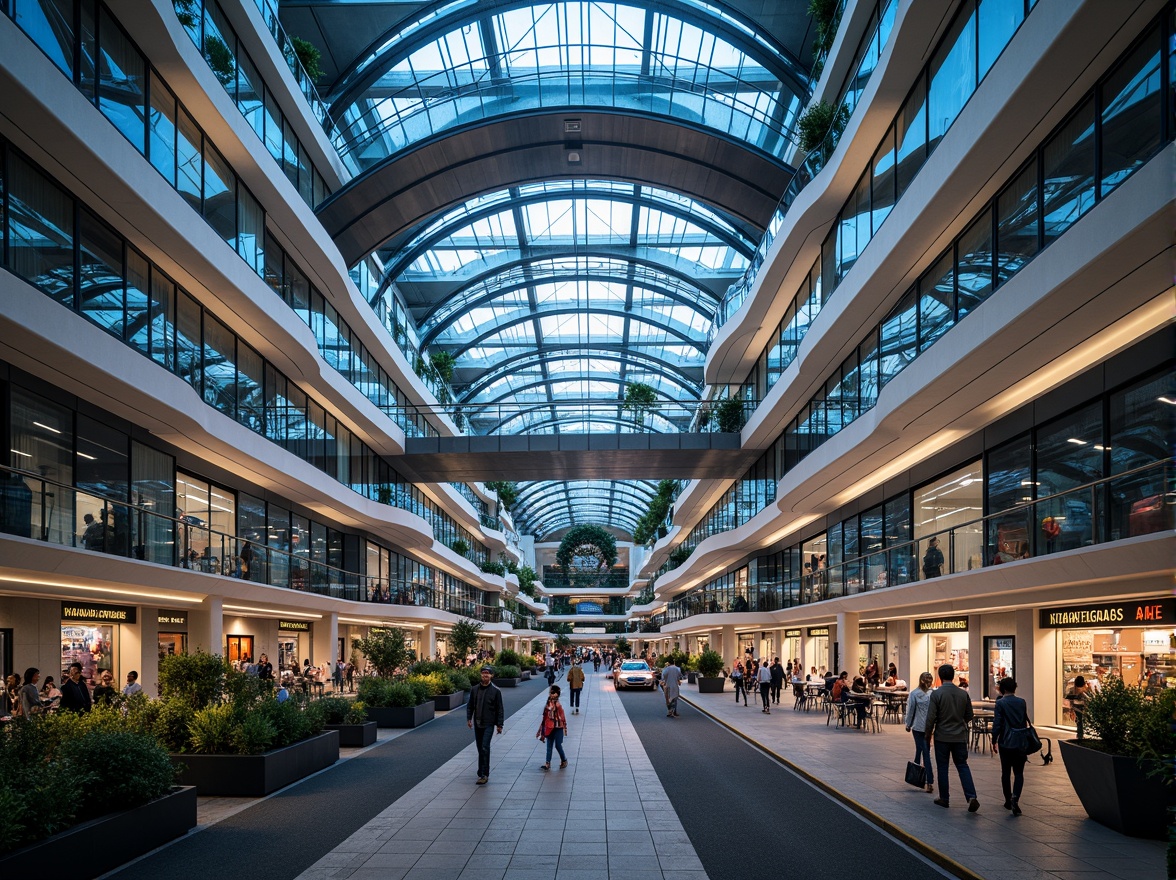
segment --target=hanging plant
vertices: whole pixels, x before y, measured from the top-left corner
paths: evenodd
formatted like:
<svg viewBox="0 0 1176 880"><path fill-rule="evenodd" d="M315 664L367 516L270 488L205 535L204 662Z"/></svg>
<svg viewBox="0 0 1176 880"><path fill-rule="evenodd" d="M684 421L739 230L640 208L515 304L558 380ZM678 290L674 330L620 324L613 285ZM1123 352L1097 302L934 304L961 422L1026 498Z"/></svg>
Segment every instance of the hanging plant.
<svg viewBox="0 0 1176 880"><path fill-rule="evenodd" d="M800 148L807 153L816 153L822 164L830 157L849 119L848 109L842 103L834 107L823 100L809 105L797 122L797 128Z"/></svg>
<svg viewBox="0 0 1176 880"><path fill-rule="evenodd" d="M562 572L570 576L574 560L578 558L593 557L597 558L596 573L607 572L617 561L616 539L599 525L580 525L572 528L565 536L561 542L556 555L556 560Z"/></svg>
<svg viewBox="0 0 1176 880"><path fill-rule="evenodd" d="M744 425L745 418L743 401L736 396L722 401L715 411L718 430L723 433L739 433Z"/></svg>
<svg viewBox="0 0 1176 880"><path fill-rule="evenodd" d="M518 500L517 484L512 481L491 481L484 483L487 490L495 492L498 496L499 502L505 510L510 510Z"/></svg>
<svg viewBox="0 0 1176 880"><path fill-rule="evenodd" d="M312 82L317 82L323 75L323 71L320 65L321 51L307 40L297 37L290 37L293 50L303 69Z"/></svg>
<svg viewBox="0 0 1176 880"><path fill-rule="evenodd" d="M454 371L456 364L456 358L452 353L445 351L438 351L430 354L430 360L436 374L443 382L448 383L452 382Z"/></svg>

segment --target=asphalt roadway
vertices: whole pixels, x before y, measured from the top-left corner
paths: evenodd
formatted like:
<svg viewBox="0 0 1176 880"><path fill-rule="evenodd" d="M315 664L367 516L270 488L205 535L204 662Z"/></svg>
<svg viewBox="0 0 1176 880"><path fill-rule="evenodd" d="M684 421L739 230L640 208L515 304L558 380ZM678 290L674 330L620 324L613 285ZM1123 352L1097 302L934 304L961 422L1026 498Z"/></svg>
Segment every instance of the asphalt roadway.
<svg viewBox="0 0 1176 880"><path fill-rule="evenodd" d="M286 880L299 875L472 742L463 707L290 787L198 833L190 835L110 875L121 880L204 880L221 874L253 880ZM507 721L547 684L541 679L534 679L503 691Z"/></svg>
<svg viewBox="0 0 1176 880"><path fill-rule="evenodd" d="M777 878L868 877L872 880L938 880L949 875L814 787L782 765L691 706L679 700L679 718L667 718L662 696L643 692L621 691L618 695L671 802L710 879L773 880Z"/></svg>

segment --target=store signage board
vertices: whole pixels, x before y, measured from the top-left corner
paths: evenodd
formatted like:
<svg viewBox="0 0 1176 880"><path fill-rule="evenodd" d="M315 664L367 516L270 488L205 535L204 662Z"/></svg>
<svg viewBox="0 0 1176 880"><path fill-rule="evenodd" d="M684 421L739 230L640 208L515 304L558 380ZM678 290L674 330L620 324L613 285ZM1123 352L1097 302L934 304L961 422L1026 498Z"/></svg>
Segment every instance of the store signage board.
<svg viewBox="0 0 1176 880"><path fill-rule="evenodd" d="M802 633L802 629L796 628L798 629L788 629L784 631L784 638L788 639L801 637Z"/></svg>
<svg viewBox="0 0 1176 880"><path fill-rule="evenodd" d="M281 631L304 632L309 632L311 627L310 621L297 621L283 620L279 619L277 628Z"/></svg>
<svg viewBox="0 0 1176 880"><path fill-rule="evenodd" d="M807 633L809 637L829 637L829 627L812 627L808 628Z"/></svg>
<svg viewBox="0 0 1176 880"><path fill-rule="evenodd" d="M1039 610L1039 627L1045 629L1080 628L1084 627L1105 628L1141 627L1148 628L1167 628L1176 624L1176 598L1156 598L1156 599L1089 605L1077 605Z"/></svg>
<svg viewBox="0 0 1176 880"><path fill-rule="evenodd" d="M926 634L952 632L968 632L968 616L958 616L948 618L923 619L915 621L915 633L920 634Z"/></svg>
<svg viewBox="0 0 1176 880"><path fill-rule="evenodd" d="M123 624L135 624L137 620L137 606L131 606L68 602L63 601L61 605L61 619L65 621L93 622Z"/></svg>
<svg viewBox="0 0 1176 880"><path fill-rule="evenodd" d="M157 623L160 625L172 626L177 625L186 626L188 623L188 615L186 611L159 611L157 617Z"/></svg>

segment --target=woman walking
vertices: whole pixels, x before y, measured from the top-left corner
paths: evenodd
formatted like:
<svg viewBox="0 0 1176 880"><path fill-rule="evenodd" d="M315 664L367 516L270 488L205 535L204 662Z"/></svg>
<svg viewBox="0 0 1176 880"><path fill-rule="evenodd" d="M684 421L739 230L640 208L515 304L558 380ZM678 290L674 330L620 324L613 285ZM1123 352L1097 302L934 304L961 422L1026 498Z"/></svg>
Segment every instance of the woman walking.
<svg viewBox="0 0 1176 880"><path fill-rule="evenodd" d="M1017 682L1008 676L998 683L1000 696L995 705L992 732L992 750L999 754L1001 766L1001 782L1004 795L1004 808L1011 810L1014 817L1022 814L1019 801L1023 788L1024 770L1028 755L1019 749L1007 748L1005 743L1010 731L1024 729L1029 725L1026 701L1016 696Z"/></svg>
<svg viewBox="0 0 1176 880"><path fill-rule="evenodd" d="M735 702L738 703L742 694L744 704L746 707L747 703L746 692L744 688L744 673L742 663L737 661L730 675L734 688Z"/></svg>
<svg viewBox="0 0 1176 880"><path fill-rule="evenodd" d="M558 686L551 686L536 737L547 744L546 761L542 766L542 770L550 770L553 746L557 750L561 760L560 769L567 768L568 762L563 747L563 742L567 729L567 721L563 708L559 701L561 691Z"/></svg>
<svg viewBox="0 0 1176 880"><path fill-rule="evenodd" d="M921 759L925 769L925 791L934 792L934 778L933 763L925 734L925 727L933 680L931 673L925 672L919 676L918 687L909 695L905 719L905 729L913 734L916 750L914 762L919 763Z"/></svg>

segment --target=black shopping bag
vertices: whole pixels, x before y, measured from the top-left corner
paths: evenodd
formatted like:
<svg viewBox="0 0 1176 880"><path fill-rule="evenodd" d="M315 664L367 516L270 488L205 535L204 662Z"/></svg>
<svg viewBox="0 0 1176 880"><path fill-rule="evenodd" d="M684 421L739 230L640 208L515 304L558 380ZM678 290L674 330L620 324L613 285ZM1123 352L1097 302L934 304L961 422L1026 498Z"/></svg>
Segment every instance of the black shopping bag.
<svg viewBox="0 0 1176 880"><path fill-rule="evenodd" d="M919 763L908 761L906 766L905 779L906 783L916 787L923 788L925 785L925 768Z"/></svg>

